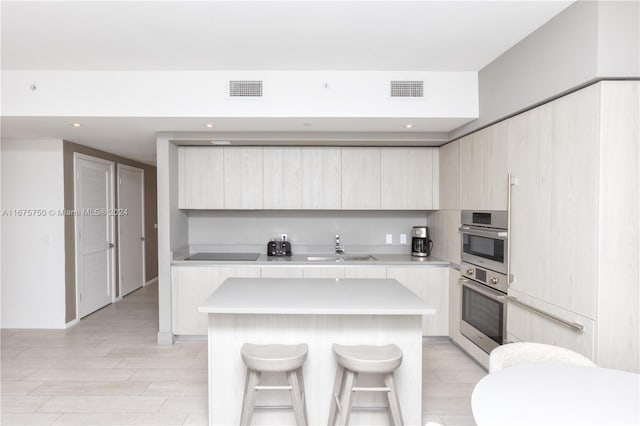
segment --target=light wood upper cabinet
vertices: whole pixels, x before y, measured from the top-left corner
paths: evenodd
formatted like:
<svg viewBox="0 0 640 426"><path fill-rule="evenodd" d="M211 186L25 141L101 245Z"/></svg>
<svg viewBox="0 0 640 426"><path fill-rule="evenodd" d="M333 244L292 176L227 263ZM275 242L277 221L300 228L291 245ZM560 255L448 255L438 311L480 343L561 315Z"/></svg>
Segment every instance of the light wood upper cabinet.
<svg viewBox="0 0 640 426"><path fill-rule="evenodd" d="M315 147L304 147L302 150L302 209L341 209L342 178L341 161L342 157L341 148Z"/></svg>
<svg viewBox="0 0 640 426"><path fill-rule="evenodd" d="M178 148L178 163L179 208L192 209L219 209L224 208L224 194L223 177L224 173L222 148L208 147L185 147Z"/></svg>
<svg viewBox="0 0 640 426"><path fill-rule="evenodd" d="M465 210L473 209L484 210L507 210L508 189L507 176L508 172L507 157L507 149L509 137L508 121L504 121L475 133L460 139L460 163L459 167L460 209Z"/></svg>
<svg viewBox="0 0 640 426"><path fill-rule="evenodd" d="M439 178L433 174L438 172L434 164L438 159L436 150L428 148L381 148L381 208L389 210L432 210L438 201L434 202L434 183Z"/></svg>
<svg viewBox="0 0 640 426"><path fill-rule="evenodd" d="M264 192L263 209L298 209L302 208L302 149L298 147L263 147L263 154Z"/></svg>
<svg viewBox="0 0 640 426"><path fill-rule="evenodd" d="M306 147L179 147L179 209L247 209L406 210L437 210L439 203L439 151L434 148L360 148Z"/></svg>
<svg viewBox="0 0 640 426"><path fill-rule="evenodd" d="M224 182L225 200L224 207L227 209L263 209L263 148L259 147L232 147L230 148L224 147Z"/></svg>
<svg viewBox="0 0 640 426"><path fill-rule="evenodd" d="M460 210L460 140L457 140L441 147L439 151L440 160L439 175L439 208L445 210Z"/></svg>
<svg viewBox="0 0 640 426"><path fill-rule="evenodd" d="M381 205L381 148L342 148L342 209L380 209Z"/></svg>

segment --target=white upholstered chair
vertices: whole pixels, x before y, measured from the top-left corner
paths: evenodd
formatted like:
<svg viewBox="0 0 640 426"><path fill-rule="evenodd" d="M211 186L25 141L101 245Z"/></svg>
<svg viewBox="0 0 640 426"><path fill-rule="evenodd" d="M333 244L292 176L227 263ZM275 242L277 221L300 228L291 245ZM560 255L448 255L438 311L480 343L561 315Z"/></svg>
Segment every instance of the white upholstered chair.
<svg viewBox="0 0 640 426"><path fill-rule="evenodd" d="M538 363L545 362L569 364L597 367L592 361L580 354L565 348L546 344L527 342L518 342L499 346L490 353L489 366L489 373L518 364L525 363Z"/></svg>

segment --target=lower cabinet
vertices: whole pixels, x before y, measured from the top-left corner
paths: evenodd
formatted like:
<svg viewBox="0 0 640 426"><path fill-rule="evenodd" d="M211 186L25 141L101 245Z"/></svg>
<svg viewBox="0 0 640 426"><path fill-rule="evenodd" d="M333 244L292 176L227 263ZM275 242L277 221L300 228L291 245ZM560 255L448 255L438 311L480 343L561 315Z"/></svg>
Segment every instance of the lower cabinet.
<svg viewBox="0 0 640 426"><path fill-rule="evenodd" d="M393 278L397 280L430 305L436 309L435 315L427 315L423 316L423 336L447 336L449 333L449 301L448 278L448 267L409 267L387 267L387 278Z"/></svg>
<svg viewBox="0 0 640 426"><path fill-rule="evenodd" d="M507 301L507 340L512 341L525 341L542 343L561 346L575 351L595 361L595 322L588 318L514 290L510 289L508 294L515 297L521 302L565 320L570 323L583 325L582 331L568 324L562 323L542 314L527 308L518 303Z"/></svg>
<svg viewBox="0 0 640 426"><path fill-rule="evenodd" d="M224 280L230 277L260 277L260 268L254 267L223 267L201 266L173 266L172 271L172 327L174 335L207 335L207 314L198 313L198 307L211 293L217 289Z"/></svg>
<svg viewBox="0 0 640 426"><path fill-rule="evenodd" d="M172 266L172 323L173 335L207 335L207 315L198 312L198 306L228 277L298 278L394 278L436 309L436 314L423 316L423 336L445 336L449 334L449 269L443 266L419 266L391 267L375 265L377 266L306 266L230 267L206 266Z"/></svg>

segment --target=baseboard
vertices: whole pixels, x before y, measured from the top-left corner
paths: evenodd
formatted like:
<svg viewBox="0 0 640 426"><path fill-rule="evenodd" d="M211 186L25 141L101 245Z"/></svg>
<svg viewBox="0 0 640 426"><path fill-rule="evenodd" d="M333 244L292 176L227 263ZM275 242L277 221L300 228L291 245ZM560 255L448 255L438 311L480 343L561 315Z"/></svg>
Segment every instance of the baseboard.
<svg viewBox="0 0 640 426"><path fill-rule="evenodd" d="M422 339L423 344L428 343L448 343L452 341L452 339L448 336L423 336Z"/></svg>
<svg viewBox="0 0 640 426"><path fill-rule="evenodd" d="M80 320L81 319L77 318L73 320L68 322L65 324L65 328L67 328L67 329L72 327L79 323Z"/></svg>
<svg viewBox="0 0 640 426"><path fill-rule="evenodd" d="M0 322L0 328L5 329L65 329L67 327L63 320L56 318L45 318L41 317L37 318L29 317L3 316Z"/></svg>
<svg viewBox="0 0 640 426"><path fill-rule="evenodd" d="M169 332L161 332L159 331L157 335L157 344L159 345L170 346L174 344L174 337L173 333Z"/></svg>
<svg viewBox="0 0 640 426"><path fill-rule="evenodd" d="M147 281L142 285L145 286L159 282L158 281L158 277L156 277L152 279Z"/></svg>
<svg viewBox="0 0 640 426"><path fill-rule="evenodd" d="M176 335L175 337L175 341L178 342L178 341L185 342L207 342L208 340L208 336L206 335Z"/></svg>

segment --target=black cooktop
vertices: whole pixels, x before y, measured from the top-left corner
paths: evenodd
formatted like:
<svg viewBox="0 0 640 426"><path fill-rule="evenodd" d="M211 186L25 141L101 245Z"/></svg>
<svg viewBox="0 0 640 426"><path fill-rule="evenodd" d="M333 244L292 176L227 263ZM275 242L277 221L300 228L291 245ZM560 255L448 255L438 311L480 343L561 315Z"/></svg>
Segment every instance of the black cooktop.
<svg viewBox="0 0 640 426"><path fill-rule="evenodd" d="M221 261L254 261L258 259L260 253L238 253L200 252L189 256L184 260L198 260Z"/></svg>

